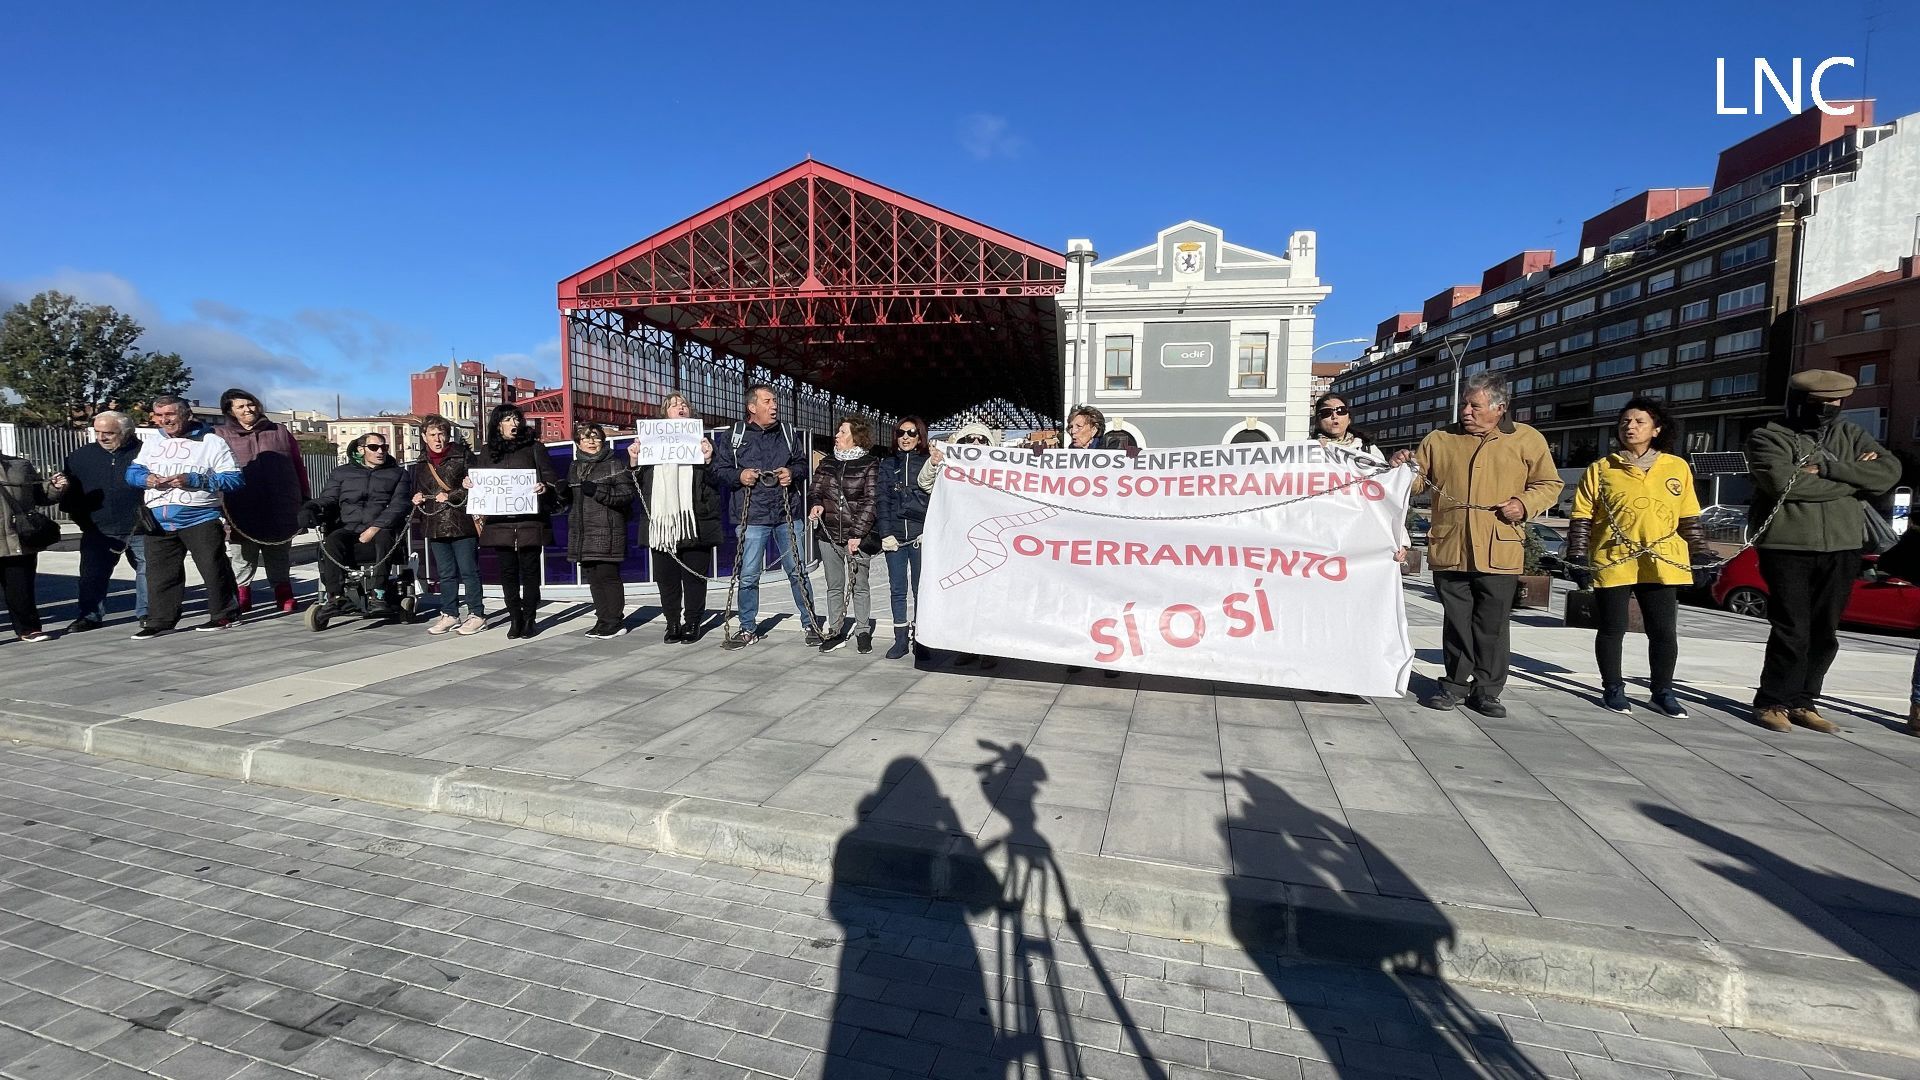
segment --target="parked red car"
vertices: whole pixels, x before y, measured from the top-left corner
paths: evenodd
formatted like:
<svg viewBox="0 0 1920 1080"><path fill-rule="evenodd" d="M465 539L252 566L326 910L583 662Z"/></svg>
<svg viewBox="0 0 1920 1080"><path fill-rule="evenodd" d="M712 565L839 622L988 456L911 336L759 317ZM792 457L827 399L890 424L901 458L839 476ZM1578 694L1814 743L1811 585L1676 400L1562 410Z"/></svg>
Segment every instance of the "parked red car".
<svg viewBox="0 0 1920 1080"><path fill-rule="evenodd" d="M1877 556L1862 556L1862 575L1856 579L1843 618L1844 622L1877 628L1908 632L1920 631L1920 587L1903 579L1879 575L1873 569ZM1757 550L1747 548L1721 569L1710 590L1714 603L1728 611L1760 618L1766 618L1768 599L1765 584L1759 572Z"/></svg>

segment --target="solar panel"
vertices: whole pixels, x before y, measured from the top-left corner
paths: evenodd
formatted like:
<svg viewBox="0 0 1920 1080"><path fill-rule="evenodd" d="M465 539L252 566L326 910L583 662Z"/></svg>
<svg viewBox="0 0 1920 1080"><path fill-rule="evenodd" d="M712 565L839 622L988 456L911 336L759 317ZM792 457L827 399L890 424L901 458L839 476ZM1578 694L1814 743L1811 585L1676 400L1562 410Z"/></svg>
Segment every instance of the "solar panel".
<svg viewBox="0 0 1920 1080"><path fill-rule="evenodd" d="M1699 452L1690 456L1690 463L1695 476L1702 476L1732 474L1743 474L1749 471L1745 454L1741 452Z"/></svg>

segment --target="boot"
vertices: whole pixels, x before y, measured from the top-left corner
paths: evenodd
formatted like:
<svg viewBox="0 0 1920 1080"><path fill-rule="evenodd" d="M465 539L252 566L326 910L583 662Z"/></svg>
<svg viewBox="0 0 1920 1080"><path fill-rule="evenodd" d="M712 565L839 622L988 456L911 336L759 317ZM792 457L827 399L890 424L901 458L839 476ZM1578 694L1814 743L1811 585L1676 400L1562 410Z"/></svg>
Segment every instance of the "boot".
<svg viewBox="0 0 1920 1080"><path fill-rule="evenodd" d="M273 585L274 598L279 610L284 614L293 614L297 607L297 603L292 583L288 582L278 582Z"/></svg>
<svg viewBox="0 0 1920 1080"><path fill-rule="evenodd" d="M702 629L706 612L699 610L692 610L687 613L681 638L682 643L692 644L698 641L702 635Z"/></svg>
<svg viewBox="0 0 1920 1080"><path fill-rule="evenodd" d="M519 615L520 637L526 639L535 637L537 633L536 619L537 613L535 609L528 608L521 611Z"/></svg>
<svg viewBox="0 0 1920 1080"><path fill-rule="evenodd" d="M669 617L666 622L666 627L663 641L668 644L679 643L682 639L682 624L676 619Z"/></svg>
<svg viewBox="0 0 1920 1080"><path fill-rule="evenodd" d="M1791 731L1792 725L1785 709L1778 706L1762 706L1754 708L1753 719L1755 723L1769 730L1782 733Z"/></svg>
<svg viewBox="0 0 1920 1080"><path fill-rule="evenodd" d="M1833 734L1839 731L1838 726L1826 719L1811 706L1789 709L1788 716L1791 723L1819 733Z"/></svg>
<svg viewBox="0 0 1920 1080"><path fill-rule="evenodd" d="M896 660L905 657L909 651L908 632L903 626L894 629L894 641L892 647L885 653L885 659Z"/></svg>
<svg viewBox="0 0 1920 1080"><path fill-rule="evenodd" d="M243 616L249 611L251 600L251 585L237 586L236 593L236 616Z"/></svg>
<svg viewBox="0 0 1920 1080"><path fill-rule="evenodd" d="M1906 731L1911 736L1920 737L1920 703L1910 705Z"/></svg>
<svg viewBox="0 0 1920 1080"><path fill-rule="evenodd" d="M507 625L506 638L511 639L518 639L525 636L522 631L522 610L518 604L510 602L506 604L507 616Z"/></svg>

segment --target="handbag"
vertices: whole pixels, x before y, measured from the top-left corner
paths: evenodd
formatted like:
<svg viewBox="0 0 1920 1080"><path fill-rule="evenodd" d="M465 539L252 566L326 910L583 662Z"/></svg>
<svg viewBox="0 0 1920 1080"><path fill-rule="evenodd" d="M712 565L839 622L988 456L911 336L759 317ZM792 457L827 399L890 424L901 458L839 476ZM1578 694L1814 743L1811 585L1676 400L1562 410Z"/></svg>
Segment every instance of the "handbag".
<svg viewBox="0 0 1920 1080"><path fill-rule="evenodd" d="M0 492L4 492L11 511L11 526L23 551L27 553L36 553L46 550L59 541L61 533L58 523L44 513L35 508L23 508L9 489L12 485L0 484Z"/></svg>
<svg viewBox="0 0 1920 1080"><path fill-rule="evenodd" d="M1871 502L1862 499L1859 504L1863 513L1864 530L1863 551L1870 554L1884 553L1894 547L1900 539L1883 516Z"/></svg>

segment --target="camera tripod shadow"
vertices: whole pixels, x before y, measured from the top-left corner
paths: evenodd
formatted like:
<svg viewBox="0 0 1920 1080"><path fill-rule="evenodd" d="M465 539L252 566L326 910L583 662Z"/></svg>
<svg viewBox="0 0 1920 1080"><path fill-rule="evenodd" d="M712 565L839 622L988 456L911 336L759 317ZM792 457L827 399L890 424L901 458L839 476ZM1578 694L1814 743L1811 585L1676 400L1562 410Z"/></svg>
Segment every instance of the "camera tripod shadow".
<svg viewBox="0 0 1920 1080"><path fill-rule="evenodd" d="M1511 1039L1502 1025L1441 978L1442 951L1453 944L1452 928L1439 906L1415 888L1400 886L1401 895L1422 905L1402 919L1377 918L1352 901L1340 884L1361 880L1408 882L1412 879L1347 825L1296 801L1280 785L1248 769L1214 776L1240 785L1247 799L1219 825L1232 845L1241 831L1271 834L1284 822L1276 847L1289 850L1290 880L1317 890L1311 910L1303 903L1294 914L1296 936L1314 939L1303 951L1328 960L1291 959L1282 954L1302 944L1288 939L1288 911L1270 900L1266 883L1230 875L1225 881L1231 930L1239 944L1317 1042L1335 1071L1354 1080L1378 1080L1376 1057L1412 1052L1432 1055L1444 1077L1464 1068L1493 1080L1545 1080L1545 1074ZM1358 1045L1348 1019L1366 1015L1365 1006L1343 1007L1342 999L1352 994L1377 1007L1397 1001L1413 1022L1398 1025L1390 1047Z"/></svg>
<svg viewBox="0 0 1920 1080"><path fill-rule="evenodd" d="M1006 785L996 806L1011 826L1005 836L978 847L927 767L915 757L898 757L884 769L879 784L858 804L858 823L837 842L827 908L844 932L822 1077L868 1080L875 1065L986 1080L1014 1075L1085 1077L1075 1030L1077 994L1062 975L1060 949L1077 947L1105 998L1104 1014L1120 1024L1147 1080L1166 1080L1167 1073L1155 1059L1075 909L1051 845L1038 829L1034 800L1046 770L1017 743L1007 746L980 741L993 756L975 767L985 787ZM915 807L913 827L935 830L950 838L944 896L930 901L883 891L885 881L935 881L932 848L899 845L901 825L873 819L881 804ZM941 1002L890 995L882 976L910 956L937 964L928 985L954 993L958 1008L940 1013ZM984 938L991 938L992 971L983 963ZM1005 874L996 874L988 861L998 851ZM990 925L977 927L970 921L990 914Z"/></svg>

